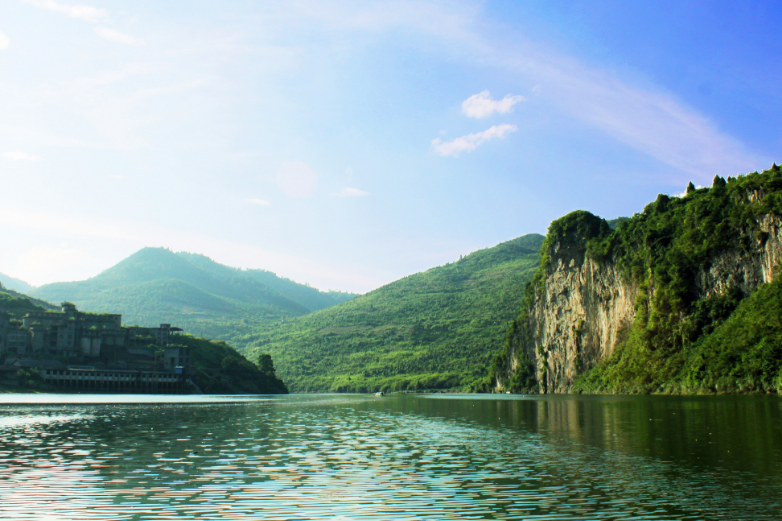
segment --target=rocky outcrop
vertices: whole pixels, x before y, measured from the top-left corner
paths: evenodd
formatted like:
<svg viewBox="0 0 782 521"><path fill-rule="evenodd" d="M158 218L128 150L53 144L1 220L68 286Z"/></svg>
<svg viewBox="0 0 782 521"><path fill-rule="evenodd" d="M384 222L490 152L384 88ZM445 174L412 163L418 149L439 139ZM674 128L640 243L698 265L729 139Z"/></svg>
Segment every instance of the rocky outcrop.
<svg viewBox="0 0 782 521"><path fill-rule="evenodd" d="M627 283L613 264L600 264L585 255L584 238L572 235L553 243L549 249L549 265L545 269L545 288L536 292L536 297L524 320L518 325L520 333L511 339L509 358L511 372L518 369L521 360L525 357L534 365L535 378L540 384L540 392L565 393L569 391L576 376L593 367L601 360L611 355L623 329L631 325L635 315L634 304L638 287ZM503 379L498 379L495 384L501 393L506 387Z"/></svg>
<svg viewBox="0 0 782 521"><path fill-rule="evenodd" d="M528 392L566 393L571 391L576 377L592 368L611 355L632 326L638 304L651 303L655 289L654 280L650 280L647 288L642 288L620 272L614 261L610 259L599 262L587 255L586 246L589 237L572 231L560 236L549 234L542 253L543 280L527 289L535 292L509 335L505 356L505 374L495 378L493 382L495 392L503 392L511 387L514 374L527 368L537 385L536 389L523 389ZM694 285L698 299L721 293L732 287L738 287L745 296L761 284L772 281L778 272L782 255L782 219L779 215L766 214L759 217L741 232L741 239L735 246L714 254L695 278ZM753 196L763 198L762 192Z"/></svg>
<svg viewBox="0 0 782 521"><path fill-rule="evenodd" d="M757 225L743 231L745 248L737 248L722 252L711 259L708 268L699 273L696 279L696 287L701 298L724 292L728 287L737 287L746 295L761 284L771 282L776 276L782 257L782 217L774 215L764 215L757 220ZM750 194L751 201L754 194Z"/></svg>

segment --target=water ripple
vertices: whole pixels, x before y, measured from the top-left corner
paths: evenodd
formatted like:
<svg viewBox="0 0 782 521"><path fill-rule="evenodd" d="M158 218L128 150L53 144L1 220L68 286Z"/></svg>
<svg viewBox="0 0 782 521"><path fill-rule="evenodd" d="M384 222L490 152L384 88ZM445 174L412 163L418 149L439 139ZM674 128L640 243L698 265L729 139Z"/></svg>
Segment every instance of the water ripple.
<svg viewBox="0 0 782 521"><path fill-rule="evenodd" d="M590 519L775 519L782 497L780 474L764 475L739 467L712 465L695 467L692 462L648 455L661 433L647 433L643 444L631 440L637 432L617 426L607 442L591 443L582 439L584 418L550 407L544 422L539 404L524 412L525 405L473 408L469 400L453 404L421 397L393 397L379 401L362 397L327 396L268 400L157 404L119 403L14 406L0 411L0 518L20 520L112 519L135 520L198 519L221 520L258 519L410 520L471 519L585 520ZM550 418L570 418L561 425Z"/></svg>

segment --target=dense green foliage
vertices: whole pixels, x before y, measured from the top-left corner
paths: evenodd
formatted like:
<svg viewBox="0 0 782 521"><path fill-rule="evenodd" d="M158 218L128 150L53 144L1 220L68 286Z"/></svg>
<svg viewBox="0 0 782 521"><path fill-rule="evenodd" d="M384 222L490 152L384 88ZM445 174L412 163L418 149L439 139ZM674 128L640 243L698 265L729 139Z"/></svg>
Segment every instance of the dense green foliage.
<svg viewBox="0 0 782 521"><path fill-rule="evenodd" d="M252 363L225 342L208 340L187 335L181 335L176 338L176 344L180 344L191 348L191 362L194 366L196 371L194 379L203 392L210 394L287 394L287 388L281 379L277 378L271 358L260 358L261 366Z"/></svg>
<svg viewBox="0 0 782 521"><path fill-rule="evenodd" d="M748 298L741 302L735 312L722 324L696 344L689 351L681 379L687 387L702 390L717 390L722 391L782 389L782 278L778 277L771 283L763 285Z"/></svg>
<svg viewBox="0 0 782 521"><path fill-rule="evenodd" d="M620 335L622 339L611 356L577 383L577 389L589 392L713 392L719 390L778 388L782 358L780 321L772 315L779 306L779 282L759 288L751 297L735 286L708 298L701 298L696 283L698 274L708 269L715 256L724 251L749 252L761 249L767 239L758 222L767 214L782 215L782 170L775 165L771 170L725 180L716 176L712 188L696 189L691 185L684 197L672 197L662 194L642 212L619 222L615 230L605 221L585 212L575 212L553 223L541 252L541 267L525 296L520 317L509 328L505 348L493 360L492 375L499 378L507 365L510 345L523 335L527 312L534 301L536 291L544 287L550 245L557 241L578 242L589 256L601 263L615 263L626 280L638 287L634 324ZM522 362L522 368L514 374L515 384L523 388L534 385L534 370Z"/></svg>
<svg viewBox="0 0 782 521"><path fill-rule="evenodd" d="M617 218L605 221L611 230L616 230L620 224L631 219L628 217L617 217Z"/></svg>
<svg viewBox="0 0 782 521"><path fill-rule="evenodd" d="M259 330L250 337L251 347L242 351L254 357L263 352L272 353L280 373L293 391L358 391L474 388L485 379L491 353L502 339L507 322L516 315L524 286L537 267L538 253L543 237L535 233L465 256L458 261L401 279L343 304L305 316L280 322Z"/></svg>
<svg viewBox="0 0 782 521"><path fill-rule="evenodd" d="M691 319L702 323L704 333L693 342L688 342L679 351L662 350L639 352L639 345L643 345L637 329L632 330L627 341L619 346L613 357L580 380L577 387L581 391L604 392L673 392L696 393L729 392L764 392L782 389L782 279L778 277L771 283L762 285L749 297L742 300L739 292L732 291L699 301Z"/></svg>
<svg viewBox="0 0 782 521"><path fill-rule="evenodd" d="M9 313L13 317L18 319L22 317L27 313L34 312L39 312L56 309L54 306L44 301L32 298L12 290L6 288L0 283L0 311Z"/></svg>
<svg viewBox="0 0 782 521"><path fill-rule="evenodd" d="M255 328L272 321L298 316L339 303L351 298L352 294L333 292L322 292L314 288L288 280L262 270L242 270L221 265L202 255L183 252L175 253L163 248L145 248L95 277L84 281L49 284L33 290L35 296L55 302L66 300L73 302L83 310L109 310L122 314L124 323L147 325L170 323L200 336L223 339L239 345L244 337Z"/></svg>
<svg viewBox="0 0 782 521"><path fill-rule="evenodd" d="M695 282L698 273L709 268L710 260L719 252L733 249L746 252L762 246L766 239L758 224L758 219L767 214L782 215L782 170L776 166L768 171L725 180L716 176L712 188L695 190L691 188L684 198L671 198L662 194L641 213L620 225L615 232L590 241L588 251L597 259L614 261L625 275L639 285L639 295L636 304L636 318L625 342L619 346L614 356L599 367L584 382L584 387L630 388L650 392L685 384L695 388L695 373L687 370L689 357L696 351L707 349L701 355L713 363L703 370L711 382L747 372L748 359L733 355L728 366L720 353L722 346L717 340L706 341L711 332L730 316L733 324L754 322L759 314L748 302L741 314L733 318L731 314L745 296L736 288L709 299L699 299ZM775 377L765 371L762 376L754 375L768 385ZM744 343L742 350L753 350L754 343ZM778 357L769 361L776 368L781 362ZM719 367L713 364L714 360L723 360Z"/></svg>

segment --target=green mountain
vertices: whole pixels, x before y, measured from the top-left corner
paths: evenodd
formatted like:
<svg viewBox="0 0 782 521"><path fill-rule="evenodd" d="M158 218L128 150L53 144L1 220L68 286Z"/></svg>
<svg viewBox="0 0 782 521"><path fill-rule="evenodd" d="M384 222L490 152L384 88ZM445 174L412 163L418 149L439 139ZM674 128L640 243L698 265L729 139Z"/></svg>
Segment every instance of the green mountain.
<svg viewBox="0 0 782 521"><path fill-rule="evenodd" d="M540 268L526 290L520 316L510 325L505 345L491 363L491 389L497 391L533 392L688 393L739 392L782 392L782 282L778 275L782 269L782 169L775 165L769 170L725 180L717 175L711 188L696 189L691 182L683 198L661 194L640 213L611 227L607 221L579 210L553 222L541 250Z"/></svg>
<svg viewBox="0 0 782 521"><path fill-rule="evenodd" d="M273 356L280 375L294 392L329 391L365 391L420 389L466 389L485 378L490 357L504 336L507 323L517 314L524 286L536 270L542 236L533 233L468 255L455 262L404 278L342 304L304 316L277 322L260 328L246 339L251 346L241 350L253 359L261 353L269 353Z"/></svg>
<svg viewBox="0 0 782 521"><path fill-rule="evenodd" d="M6 275L0 272L0 284L7 289L14 290L23 293L28 293L34 289L33 286L23 281Z"/></svg>
<svg viewBox="0 0 782 521"><path fill-rule="evenodd" d="M13 318L20 319L27 313L54 310L60 309L45 301L33 298L16 291L4 287L4 284L0 284L0 312L8 312Z"/></svg>
<svg viewBox="0 0 782 521"><path fill-rule="evenodd" d="M204 256L185 252L176 253L163 248L145 248L98 275L85 281L48 284L35 289L31 293L36 297L53 302L69 301L86 311L110 311L122 314L124 322L143 324L170 323L199 336L237 341L265 323L299 316L351 299L353 294L323 291L285 279L263 270L243 270L222 265Z"/></svg>

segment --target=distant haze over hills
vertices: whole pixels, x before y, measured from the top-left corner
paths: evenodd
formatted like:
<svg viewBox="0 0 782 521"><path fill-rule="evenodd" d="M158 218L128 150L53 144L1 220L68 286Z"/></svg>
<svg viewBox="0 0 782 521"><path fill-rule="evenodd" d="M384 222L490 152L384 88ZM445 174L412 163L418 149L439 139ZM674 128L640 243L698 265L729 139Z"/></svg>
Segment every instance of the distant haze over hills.
<svg viewBox="0 0 782 521"><path fill-rule="evenodd" d="M26 282L6 275L0 272L0 284L7 289L17 291L23 293L28 293L32 291L34 287Z"/></svg>
<svg viewBox="0 0 782 521"><path fill-rule="evenodd" d="M186 252L175 252L162 248L144 248L112 267L92 278L82 281L49 284L26 291L32 296L52 302L72 301L83 310L124 314L124 323L151 324L169 322L197 335L233 341L246 334L253 327L267 322L304 315L350 299L354 294L335 292L326 292L283 278L265 270L242 270L217 263L205 256Z"/></svg>

